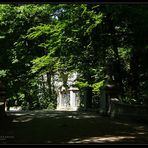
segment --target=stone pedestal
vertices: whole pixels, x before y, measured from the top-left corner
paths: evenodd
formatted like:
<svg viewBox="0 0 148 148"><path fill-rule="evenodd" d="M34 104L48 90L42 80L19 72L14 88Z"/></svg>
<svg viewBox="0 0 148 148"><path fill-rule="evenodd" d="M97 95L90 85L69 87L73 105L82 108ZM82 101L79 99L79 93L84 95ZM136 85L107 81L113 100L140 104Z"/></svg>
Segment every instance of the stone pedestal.
<svg viewBox="0 0 148 148"><path fill-rule="evenodd" d="M80 103L79 99L80 100L79 92L78 88L72 87L71 87L68 89L66 89L66 88L62 86L59 91L58 93L57 104L57 110L77 110L79 107Z"/></svg>

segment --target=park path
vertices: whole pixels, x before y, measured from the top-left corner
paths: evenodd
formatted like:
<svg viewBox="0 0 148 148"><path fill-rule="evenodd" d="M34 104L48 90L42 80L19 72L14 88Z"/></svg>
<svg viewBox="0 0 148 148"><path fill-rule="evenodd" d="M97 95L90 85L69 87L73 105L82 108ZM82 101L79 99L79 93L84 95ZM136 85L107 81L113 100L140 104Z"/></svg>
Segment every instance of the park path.
<svg viewBox="0 0 148 148"><path fill-rule="evenodd" d="M21 111L15 112L7 112L8 116L13 117L12 121L9 124L9 128L5 128L4 127L5 131L0 133L0 143L9 144L148 144L148 126L144 123L135 123L131 121L130 122L112 119L108 117L103 117L96 113L89 112L55 111L29 111L25 112Z"/></svg>

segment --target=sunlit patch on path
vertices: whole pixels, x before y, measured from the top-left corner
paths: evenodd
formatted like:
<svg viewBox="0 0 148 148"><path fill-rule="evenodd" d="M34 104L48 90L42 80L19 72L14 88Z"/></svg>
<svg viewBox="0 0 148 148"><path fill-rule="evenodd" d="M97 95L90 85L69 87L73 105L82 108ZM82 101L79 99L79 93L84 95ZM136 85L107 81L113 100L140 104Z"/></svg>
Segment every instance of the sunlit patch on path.
<svg viewBox="0 0 148 148"><path fill-rule="evenodd" d="M124 140L128 139L126 140L131 139L135 139L135 137L129 136L110 136L106 137L90 137L83 139L78 138L74 139L73 139L67 143L87 143L85 144L90 143L102 143L113 142L117 142L124 139Z"/></svg>

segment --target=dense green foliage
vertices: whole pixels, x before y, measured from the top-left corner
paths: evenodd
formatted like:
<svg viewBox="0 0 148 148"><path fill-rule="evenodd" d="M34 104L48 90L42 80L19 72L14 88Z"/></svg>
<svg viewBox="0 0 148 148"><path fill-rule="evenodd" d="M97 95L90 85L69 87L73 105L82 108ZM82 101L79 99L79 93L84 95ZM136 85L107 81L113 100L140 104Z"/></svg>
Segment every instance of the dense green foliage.
<svg viewBox="0 0 148 148"><path fill-rule="evenodd" d="M145 103L148 98L148 83L147 79L148 75L147 57L148 53L147 37L146 37L148 30L148 6L144 5L103 5L81 4L59 4L55 5L47 4L24 4L20 5L0 4L0 79L6 84L7 90L7 98L11 98L12 102L17 99L19 104L30 109L54 108L56 105L56 94L54 85L55 75L58 74L65 85L69 74L75 71L79 73L79 74L76 84L81 90L86 92L86 105L88 108L95 107L99 100L101 92L101 88L105 85L108 79L113 78L116 83L120 86L120 100L127 103L134 103L141 104Z"/></svg>

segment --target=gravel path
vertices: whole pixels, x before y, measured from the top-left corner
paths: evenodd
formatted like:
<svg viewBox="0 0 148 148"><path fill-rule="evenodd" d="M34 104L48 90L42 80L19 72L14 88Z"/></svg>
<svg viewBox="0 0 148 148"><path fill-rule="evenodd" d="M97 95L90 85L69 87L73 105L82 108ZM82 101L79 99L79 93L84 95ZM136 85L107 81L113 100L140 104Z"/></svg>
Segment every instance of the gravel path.
<svg viewBox="0 0 148 148"><path fill-rule="evenodd" d="M114 120L108 117L104 117L100 116L96 113L77 112L65 111L37 111L23 112L21 111L15 112L7 112L8 116L13 117L10 123L4 125L4 128L1 128L0 133L0 143L5 144L148 144L148 127L146 123L135 123L131 121L130 122L118 120Z"/></svg>

